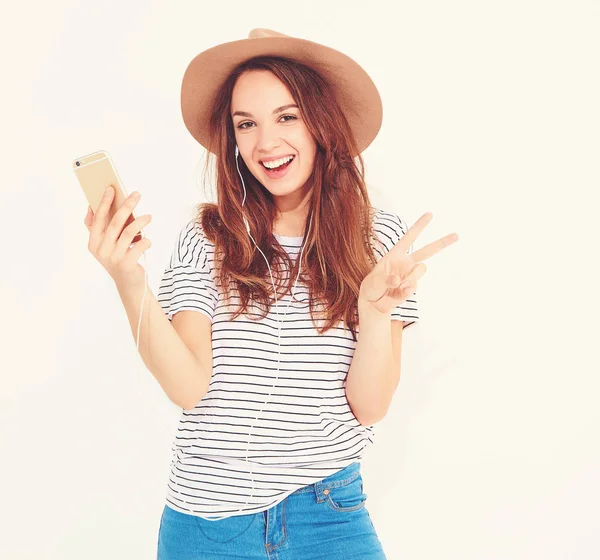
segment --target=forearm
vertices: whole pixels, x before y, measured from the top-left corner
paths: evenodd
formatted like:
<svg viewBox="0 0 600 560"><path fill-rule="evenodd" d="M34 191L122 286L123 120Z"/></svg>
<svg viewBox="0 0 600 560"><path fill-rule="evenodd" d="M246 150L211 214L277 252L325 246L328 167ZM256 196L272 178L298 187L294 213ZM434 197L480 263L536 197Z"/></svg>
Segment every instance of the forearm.
<svg viewBox="0 0 600 560"><path fill-rule="evenodd" d="M353 413L362 425L371 425L382 419L386 414L399 381L400 373L394 362L392 341L391 318L390 314L383 314L375 309L359 304L359 330L357 343L346 381L346 396Z"/></svg>
<svg viewBox="0 0 600 560"><path fill-rule="evenodd" d="M165 314L156 298L148 285L144 301L144 307L140 327L139 353L144 363L172 402L184 409L193 407L190 399L195 395L204 394L201 389L208 386L208 373L204 371L194 355L185 344ZM116 286L125 308L135 343L137 339L138 324L144 289L143 284L138 286Z"/></svg>

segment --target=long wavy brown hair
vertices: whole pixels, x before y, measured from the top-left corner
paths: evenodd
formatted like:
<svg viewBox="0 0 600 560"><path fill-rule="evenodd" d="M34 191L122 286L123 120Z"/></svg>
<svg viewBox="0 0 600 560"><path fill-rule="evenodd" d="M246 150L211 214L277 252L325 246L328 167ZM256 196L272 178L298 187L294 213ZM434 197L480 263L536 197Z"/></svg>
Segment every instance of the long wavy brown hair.
<svg viewBox="0 0 600 560"><path fill-rule="evenodd" d="M210 170L215 172L217 203L201 203L195 207L195 221L200 223L205 235L215 246L215 278L228 301L234 289L241 303L232 318L247 312L251 301L263 306L262 319L268 314L274 297L269 270L261 252L256 249L246 230L242 214L246 214L252 235L268 260L272 271L278 299L292 289L300 264L302 268L298 282L304 282L308 289L311 319L320 335L341 321L350 329L355 342L358 319L358 298L361 282L374 267L376 260L371 243L378 242L372 231L373 207L370 201L364 177L364 164L348 122L329 84L317 70L285 57L261 56L246 61L234 69L215 96L211 113L208 154L204 171L205 183ZM304 232L305 244L301 264L299 258L292 260L273 235L273 226L277 208L270 192L254 177L240 156L237 161L246 186L246 200L242 208L244 191L236 165L234 125L231 116L231 100L234 87L242 73L257 70L269 70L287 86L317 147L314 168L309 179L311 186L308 214L313 216L309 232L307 219ZM287 281L277 271L290 270ZM317 308L322 324L316 324Z"/></svg>

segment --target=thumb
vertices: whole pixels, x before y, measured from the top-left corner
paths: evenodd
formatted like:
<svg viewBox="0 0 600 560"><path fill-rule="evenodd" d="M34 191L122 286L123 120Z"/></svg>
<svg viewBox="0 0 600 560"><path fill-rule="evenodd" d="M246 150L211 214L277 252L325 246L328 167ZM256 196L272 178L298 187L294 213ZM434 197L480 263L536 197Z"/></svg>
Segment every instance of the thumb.
<svg viewBox="0 0 600 560"><path fill-rule="evenodd" d="M84 223L88 229L89 231L93 218L93 213L90 206L88 206L88 210L86 215L84 219Z"/></svg>
<svg viewBox="0 0 600 560"><path fill-rule="evenodd" d="M394 274L389 274L387 277L387 282L390 287L396 287L400 285L401 281L402 280L400 275Z"/></svg>

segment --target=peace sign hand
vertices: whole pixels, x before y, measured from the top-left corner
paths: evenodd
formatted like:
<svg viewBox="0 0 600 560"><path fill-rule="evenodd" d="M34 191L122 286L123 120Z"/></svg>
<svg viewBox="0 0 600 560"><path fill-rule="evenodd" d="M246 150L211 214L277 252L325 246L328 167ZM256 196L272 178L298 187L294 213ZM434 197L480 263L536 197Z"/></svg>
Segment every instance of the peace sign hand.
<svg viewBox="0 0 600 560"><path fill-rule="evenodd" d="M427 267L422 262L458 240L458 235L453 233L441 238L410 254L406 252L433 217L432 213L428 212L419 218L415 224L404 234L390 251L380 259L373 269L363 280L361 284L359 298L359 308L373 308L384 314L390 313L393 308L405 301L416 291L418 280L425 274Z"/></svg>

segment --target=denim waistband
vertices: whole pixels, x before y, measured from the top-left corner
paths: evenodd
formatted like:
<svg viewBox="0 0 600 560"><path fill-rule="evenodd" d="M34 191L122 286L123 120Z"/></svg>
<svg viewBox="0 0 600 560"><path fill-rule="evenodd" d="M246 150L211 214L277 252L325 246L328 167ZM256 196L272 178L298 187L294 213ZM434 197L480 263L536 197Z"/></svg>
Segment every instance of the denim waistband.
<svg viewBox="0 0 600 560"><path fill-rule="evenodd" d="M344 468L321 480L303 487L295 491L293 494L297 494L307 492L313 492L320 496L324 489L333 488L339 486L344 486L360 476L360 462L356 461Z"/></svg>

